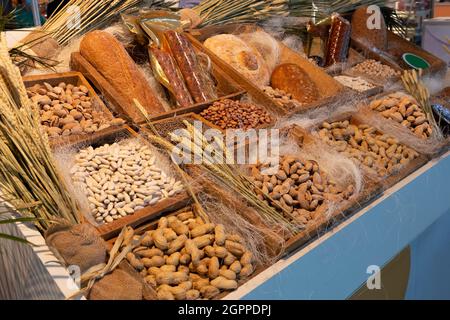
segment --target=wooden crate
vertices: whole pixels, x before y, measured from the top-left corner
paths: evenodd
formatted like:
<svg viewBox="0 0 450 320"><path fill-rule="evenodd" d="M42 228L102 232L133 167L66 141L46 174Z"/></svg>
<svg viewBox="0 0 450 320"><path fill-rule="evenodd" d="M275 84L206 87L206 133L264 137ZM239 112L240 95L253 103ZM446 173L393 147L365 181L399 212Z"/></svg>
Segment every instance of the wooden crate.
<svg viewBox="0 0 450 320"><path fill-rule="evenodd" d="M171 132L178 129L185 129L186 127L183 122L185 120L192 124L198 121L201 124L202 132L204 132L209 129L213 129L218 130L222 132L222 130L216 126L210 123L201 117L197 114L193 113L188 113L184 114L178 115L168 118L166 118L154 121L152 123L158 134L160 135L168 141L171 141L169 134ZM153 132L148 125L142 125L141 128L142 132L154 133Z"/></svg>
<svg viewBox="0 0 450 320"><path fill-rule="evenodd" d="M89 89L88 94L95 110L101 111L106 119L112 120L113 116L109 110L83 75L79 72L67 72L61 73L35 75L22 77L26 88L29 88L37 84L43 85L46 82L53 86L57 86L59 83L64 82L67 84L72 84L76 86L83 85ZM114 126L106 129L95 132L91 134L84 134L54 137L49 137L50 144L52 148L55 148L69 144L81 142L86 142L101 136L105 133L107 133L115 130Z"/></svg>
<svg viewBox="0 0 450 320"><path fill-rule="evenodd" d="M287 240L285 253L288 254L294 251L308 242L315 239L325 232L331 227L335 226L349 217L377 198L382 194L382 186L371 179L372 178L366 177L363 188L358 195L353 196L337 205L335 209L328 215L321 214L315 219L313 223L307 225L307 227L294 236ZM284 129L284 131L295 140L300 147L317 143L317 139L311 135L308 131L296 125Z"/></svg>
<svg viewBox="0 0 450 320"><path fill-rule="evenodd" d="M279 63L293 63L301 66L310 77L315 84L320 95L319 100L311 104L305 105L300 108L288 109L277 104L266 94L258 87L242 75L212 52L203 46L203 42L208 38L215 35L223 33L232 34L238 34L246 32L256 31L260 28L255 25L249 24L229 24L222 26L217 26L204 28L192 31L189 36L193 44L204 52L237 82L254 97L258 99L259 103L264 104L284 115L315 108L320 105L326 103L340 95L344 87L330 76L321 68L313 64L307 59L289 48L279 41L279 45L281 50Z"/></svg>
<svg viewBox="0 0 450 320"><path fill-rule="evenodd" d="M424 70L425 74L429 73L434 74L445 74L447 68L445 62L432 54L424 50L420 47L388 30L387 29L388 46L386 51L379 50L381 49L374 50L363 42L353 37L351 39L351 46L367 58L378 60L384 64L388 65L394 69L401 72L412 68L402 61L402 55L405 53L413 53L423 58L430 64L430 68Z"/></svg>
<svg viewBox="0 0 450 320"><path fill-rule="evenodd" d="M119 234L124 226L130 226L134 227L141 224L159 217L166 212L183 207L191 201L190 195L185 190L175 196L162 200L151 206L146 206L145 208L136 211L132 214L121 218L110 223L99 225L94 225L102 238L107 240ZM82 141L75 143L70 146L71 149L79 150L88 146L91 146L95 148L108 143L109 144L130 138L138 138L148 144L142 137L128 126L124 126L123 128L112 130L105 132L88 142ZM196 192L199 190L197 184L192 187ZM84 218L87 222L92 223L92 219Z"/></svg>
<svg viewBox="0 0 450 320"><path fill-rule="evenodd" d="M130 106L125 97L119 94L117 90L78 52L74 52L71 56L71 60L70 64L72 69L82 72L96 87L105 97L111 104L111 106L117 114L123 115L127 116L128 120L135 123L140 124L144 123L146 121L141 117L133 116L133 113L128 112L126 108L134 108L134 106ZM216 82L216 86L219 98L212 101L220 100L225 97L238 94L243 91L239 85L224 72L221 69L218 65L213 62L211 64L211 73ZM190 107L184 108L179 108L175 107L172 109L157 115L152 115L152 117L158 118L167 117L174 113L186 112L190 112L190 109L202 104L204 103L194 104Z"/></svg>
<svg viewBox="0 0 450 320"><path fill-rule="evenodd" d="M402 169L397 172L393 174L382 177L379 176L374 170L359 163L366 179L369 179L374 182L381 185L383 191L388 189L407 176L422 166L429 161L427 157L419 153L419 155L415 160L409 161L406 165L402 166ZM359 114L351 113L347 113L338 115L325 120L329 123L339 121L343 121L348 120L352 124L356 125L363 124L367 124L364 120L364 116ZM324 147L335 149L326 143L321 141L318 137L314 136L313 138L322 143ZM317 126L308 129L313 130L317 130L319 126ZM378 133L382 134L384 133L377 129Z"/></svg>
<svg viewBox="0 0 450 320"><path fill-rule="evenodd" d="M141 225L134 229L135 235L141 235L147 231L154 230L156 229L158 224L158 220L154 220L156 221L149 222ZM263 271L265 268L261 266L257 266L252 274L248 278L238 280L238 287L250 280ZM188 206L184 207L165 214L166 217L175 216L183 212L192 211L192 207ZM129 263L127 260L123 260L121 264L126 264L122 268L128 272L129 272L136 276L142 277ZM109 252L111 250L117 237L113 237L115 238L109 239L106 243ZM232 291L224 291L217 296L212 300L219 300L225 297ZM154 289L150 286L149 286L153 291L154 293ZM153 298L156 299L156 294Z"/></svg>
<svg viewBox="0 0 450 320"><path fill-rule="evenodd" d="M370 103L375 100L380 99L392 93L398 92L398 90L391 90L372 97L367 103L363 102L360 105L359 109L360 117L363 117L367 123L374 123L377 128L381 131L386 131L386 133L391 130L400 133L397 138L401 143L414 148L413 142L423 143L428 141L434 145L423 146L426 148L421 148L417 147L419 152L431 158L441 154L445 144L444 142L440 143L433 141L429 138L424 140L416 135L408 128L389 118L386 118L379 112L370 108Z"/></svg>
<svg viewBox="0 0 450 320"><path fill-rule="evenodd" d="M226 131L215 124L204 118L199 114L204 110L212 106L215 101L211 101L206 103L200 104L190 107L165 113L164 114L150 119L153 123L158 123L164 120L168 120L181 117L183 115L191 117L203 122L207 127L219 130L220 131L225 134ZM277 118L277 114L274 114L271 109L264 105L257 104L257 106L261 108L267 112L271 115L273 121L271 123L267 124L260 125L253 129L262 129L269 128L274 126ZM222 99L240 100L242 98L249 95L244 92L240 92L238 93L223 97ZM249 97L254 102L253 96Z"/></svg>

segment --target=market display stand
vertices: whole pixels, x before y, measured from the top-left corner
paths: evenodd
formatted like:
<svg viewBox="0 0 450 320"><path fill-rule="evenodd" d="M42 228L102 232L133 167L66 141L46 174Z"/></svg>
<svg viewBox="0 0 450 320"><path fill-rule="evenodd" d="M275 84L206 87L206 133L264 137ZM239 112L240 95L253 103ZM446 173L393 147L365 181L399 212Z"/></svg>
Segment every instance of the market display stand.
<svg viewBox="0 0 450 320"><path fill-rule="evenodd" d="M384 195L339 225L325 233L300 250L290 256L279 261L225 297L228 299L347 299L371 276L366 272L369 266L383 267L404 248L410 244L435 222L450 211L450 151L442 156L433 160L385 192ZM40 287L46 288L44 298L61 298L70 296L75 290L67 271L56 262L57 260L49 250L39 232L32 227L22 224L10 227L37 245L28 249L29 253L13 257L21 268L22 274L35 274L36 267L41 273L41 278L34 283L34 289ZM28 284L18 284L14 278L4 280L17 286L28 285L27 290L23 288L14 288L18 292L33 290ZM445 283L450 283L450 276L442 273L441 280ZM4 273L4 277L14 277L14 273ZM23 246L21 243L14 246Z"/></svg>
<svg viewBox="0 0 450 320"><path fill-rule="evenodd" d="M347 299L371 276L367 272L368 266L384 266L399 252L411 243L439 218L450 211L450 151L439 158L433 160L385 192L384 195L356 214L318 239L286 259L281 260L229 295L226 299ZM449 279L442 278L447 284Z"/></svg>

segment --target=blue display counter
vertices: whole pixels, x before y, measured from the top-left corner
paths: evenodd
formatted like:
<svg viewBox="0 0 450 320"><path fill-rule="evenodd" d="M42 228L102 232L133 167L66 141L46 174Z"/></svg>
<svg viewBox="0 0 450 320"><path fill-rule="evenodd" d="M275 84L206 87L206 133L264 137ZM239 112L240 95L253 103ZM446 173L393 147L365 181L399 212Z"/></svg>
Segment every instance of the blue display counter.
<svg viewBox="0 0 450 320"><path fill-rule="evenodd" d="M263 272L231 294L226 298L234 299L347 299L359 288L364 285L371 274L368 270L375 270L377 266L382 268L405 247L411 246L411 263L406 298L450 298L450 170L450 152L432 161L385 192L384 195L298 252L282 260Z"/></svg>

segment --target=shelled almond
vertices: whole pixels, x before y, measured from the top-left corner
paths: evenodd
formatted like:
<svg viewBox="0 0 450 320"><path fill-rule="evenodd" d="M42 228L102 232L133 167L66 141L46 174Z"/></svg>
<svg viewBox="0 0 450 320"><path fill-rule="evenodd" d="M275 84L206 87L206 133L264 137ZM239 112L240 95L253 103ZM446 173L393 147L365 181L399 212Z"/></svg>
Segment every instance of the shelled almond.
<svg viewBox="0 0 450 320"><path fill-rule="evenodd" d="M238 287L238 281L249 277L254 271L254 263L252 253L245 247L243 239L239 235L226 233L224 226L220 224L206 223L199 217L195 217L193 211L186 211L174 216L160 218L156 229L147 231L142 235L138 236L133 233L128 235L128 241L135 239L139 240L138 246L126 256L128 261L144 278L146 282L156 290L157 298L161 300L182 300L211 299L217 296L220 292L233 290Z"/></svg>
<svg viewBox="0 0 450 320"><path fill-rule="evenodd" d="M402 166L407 164L412 160L418 157L418 153L414 150L400 143L397 139L381 133L375 128L365 124L351 124L348 120L331 122L323 122L320 128L319 135L321 139L333 147L338 151L343 153L348 157L356 160L365 167L373 169L381 177L391 174L401 169Z"/></svg>
<svg viewBox="0 0 450 320"><path fill-rule="evenodd" d="M51 137L66 136L78 134L87 134L102 130L112 126L116 126L124 124L124 120L119 118L114 119L110 119L101 111L95 108L94 103L89 95L89 91L87 87L83 85L76 86L62 82L55 86L45 82L42 84L37 84L27 89L28 95L33 103L39 108L39 112L41 119L41 123L47 134Z"/></svg>
<svg viewBox="0 0 450 320"><path fill-rule="evenodd" d="M432 128L425 113L418 105L414 98L411 97L400 92L396 92L379 99L372 101L370 105L371 109L380 113L384 117L395 121L411 130L414 134L423 139L427 139L432 133Z"/></svg>
<svg viewBox="0 0 450 320"><path fill-rule="evenodd" d="M303 224L313 222L315 218L324 213L326 209L326 201L329 200L336 202L340 202L349 198L354 192L354 186L350 184L345 188L341 187L320 168L317 162L310 160L305 161L295 157L289 156L283 156L280 160L281 165L278 171L273 174L267 174L268 164L259 164L251 168L251 177L256 187L255 191L260 199L277 208L282 208L288 212L292 218Z"/></svg>

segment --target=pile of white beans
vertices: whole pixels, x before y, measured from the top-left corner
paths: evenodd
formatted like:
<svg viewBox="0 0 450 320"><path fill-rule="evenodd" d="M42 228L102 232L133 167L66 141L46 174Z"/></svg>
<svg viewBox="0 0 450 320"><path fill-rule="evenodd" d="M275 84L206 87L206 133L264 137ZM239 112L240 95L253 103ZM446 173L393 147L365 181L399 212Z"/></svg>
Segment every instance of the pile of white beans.
<svg viewBox="0 0 450 320"><path fill-rule="evenodd" d="M136 211L155 204L163 199L171 197L183 191L183 185L173 177L169 177L163 170L156 165L156 156L148 146L136 139L112 144L106 144L95 149L91 146L79 151L75 158L75 163L70 172L72 180L77 187L84 191L87 197L91 211L98 223L109 223L122 217L132 214Z"/></svg>

